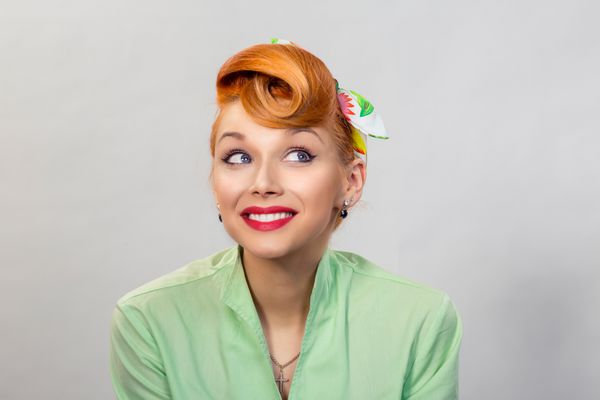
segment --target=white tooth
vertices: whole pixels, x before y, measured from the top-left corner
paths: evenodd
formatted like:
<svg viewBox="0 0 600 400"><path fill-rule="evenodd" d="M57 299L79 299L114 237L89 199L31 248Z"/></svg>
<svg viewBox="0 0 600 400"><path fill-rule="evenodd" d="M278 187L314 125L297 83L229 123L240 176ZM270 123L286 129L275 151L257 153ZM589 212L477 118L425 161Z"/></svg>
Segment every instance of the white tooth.
<svg viewBox="0 0 600 400"><path fill-rule="evenodd" d="M259 221L264 222L270 222L272 221L290 217L293 215L291 212L279 212L281 213L265 214L249 214L248 217L250 219Z"/></svg>

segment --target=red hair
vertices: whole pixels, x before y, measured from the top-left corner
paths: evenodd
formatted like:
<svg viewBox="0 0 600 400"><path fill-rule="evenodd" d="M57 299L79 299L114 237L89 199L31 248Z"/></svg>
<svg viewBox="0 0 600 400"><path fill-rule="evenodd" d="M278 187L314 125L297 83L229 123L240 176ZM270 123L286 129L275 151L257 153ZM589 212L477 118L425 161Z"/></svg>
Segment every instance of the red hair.
<svg viewBox="0 0 600 400"><path fill-rule="evenodd" d="M217 76L216 85L218 114L212 126L210 140L210 153L214 158L216 136L223 109L228 104L239 100L245 110L257 124L272 128L286 128L319 126L324 127L331 133L341 164L347 165L355 158L353 146L351 126L344 116L337 100L336 81L324 63L318 57L296 45L282 44L257 44L240 51L228 59L222 66ZM342 221L339 212L334 225L335 230Z"/></svg>
<svg viewBox="0 0 600 400"><path fill-rule="evenodd" d="M218 114L212 126L210 140L210 153L214 157L216 134L220 120L222 109L228 104L239 100L247 113L259 124L271 128L283 128L321 126L326 128L331 133L342 163L347 164L354 159L354 154L351 128L344 116L338 103L335 80L326 66L318 57L296 45L282 44L258 44L247 48L230 57L222 66L218 74L216 83Z"/></svg>

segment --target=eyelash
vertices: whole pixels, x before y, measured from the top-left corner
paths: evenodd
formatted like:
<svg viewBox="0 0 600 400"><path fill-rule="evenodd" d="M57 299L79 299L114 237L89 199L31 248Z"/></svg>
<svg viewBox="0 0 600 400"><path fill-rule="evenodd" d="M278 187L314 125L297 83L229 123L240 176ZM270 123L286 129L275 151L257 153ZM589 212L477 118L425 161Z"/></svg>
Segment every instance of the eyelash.
<svg viewBox="0 0 600 400"><path fill-rule="evenodd" d="M242 149L236 148L230 150L221 158L223 162L232 165L237 165L241 163L232 163L227 160L232 156L239 153L248 154ZM297 151L302 151L307 154L309 160L303 161L298 161L301 163L307 163L313 160L316 156L311 153L306 147L302 146L295 146L290 149L290 152Z"/></svg>

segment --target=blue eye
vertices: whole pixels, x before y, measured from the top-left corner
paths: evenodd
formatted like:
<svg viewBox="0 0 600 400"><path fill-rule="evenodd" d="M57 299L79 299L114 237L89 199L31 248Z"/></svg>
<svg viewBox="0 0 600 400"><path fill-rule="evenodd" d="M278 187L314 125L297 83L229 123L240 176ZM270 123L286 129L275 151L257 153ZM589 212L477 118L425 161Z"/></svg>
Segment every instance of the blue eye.
<svg viewBox="0 0 600 400"><path fill-rule="evenodd" d="M242 164L249 163L251 160L249 155L239 150L233 150L229 152L228 152L222 160L226 163L231 164Z"/></svg>
<svg viewBox="0 0 600 400"><path fill-rule="evenodd" d="M311 154L305 149L296 149L292 151L291 151L286 158L286 159L291 155L295 155L291 161L305 163L312 161L312 160L315 156Z"/></svg>
<svg viewBox="0 0 600 400"><path fill-rule="evenodd" d="M225 154L221 160L227 164L237 165L242 164L248 164L252 162L252 158L244 151L240 149L232 149ZM291 150L286 156L285 160L301 163L307 163L312 161L316 156L312 155L306 148L298 147Z"/></svg>

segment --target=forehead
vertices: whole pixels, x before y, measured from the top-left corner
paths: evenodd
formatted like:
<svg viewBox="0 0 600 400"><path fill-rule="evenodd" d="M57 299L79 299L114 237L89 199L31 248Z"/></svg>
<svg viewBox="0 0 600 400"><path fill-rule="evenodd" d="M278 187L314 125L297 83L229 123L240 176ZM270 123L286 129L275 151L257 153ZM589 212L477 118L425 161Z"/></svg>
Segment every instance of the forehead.
<svg viewBox="0 0 600 400"><path fill-rule="evenodd" d="M226 137L241 138L241 136L250 140L263 136L278 139L282 139L290 138L295 136L310 137L314 140L324 145L330 145L332 141L330 133L323 127L289 128L271 128L261 125L251 118L242 106L240 101L236 101L227 105L221 110L220 119L215 139L217 144ZM242 135L231 134L232 132L237 133L241 133ZM295 135L303 131L302 135Z"/></svg>

